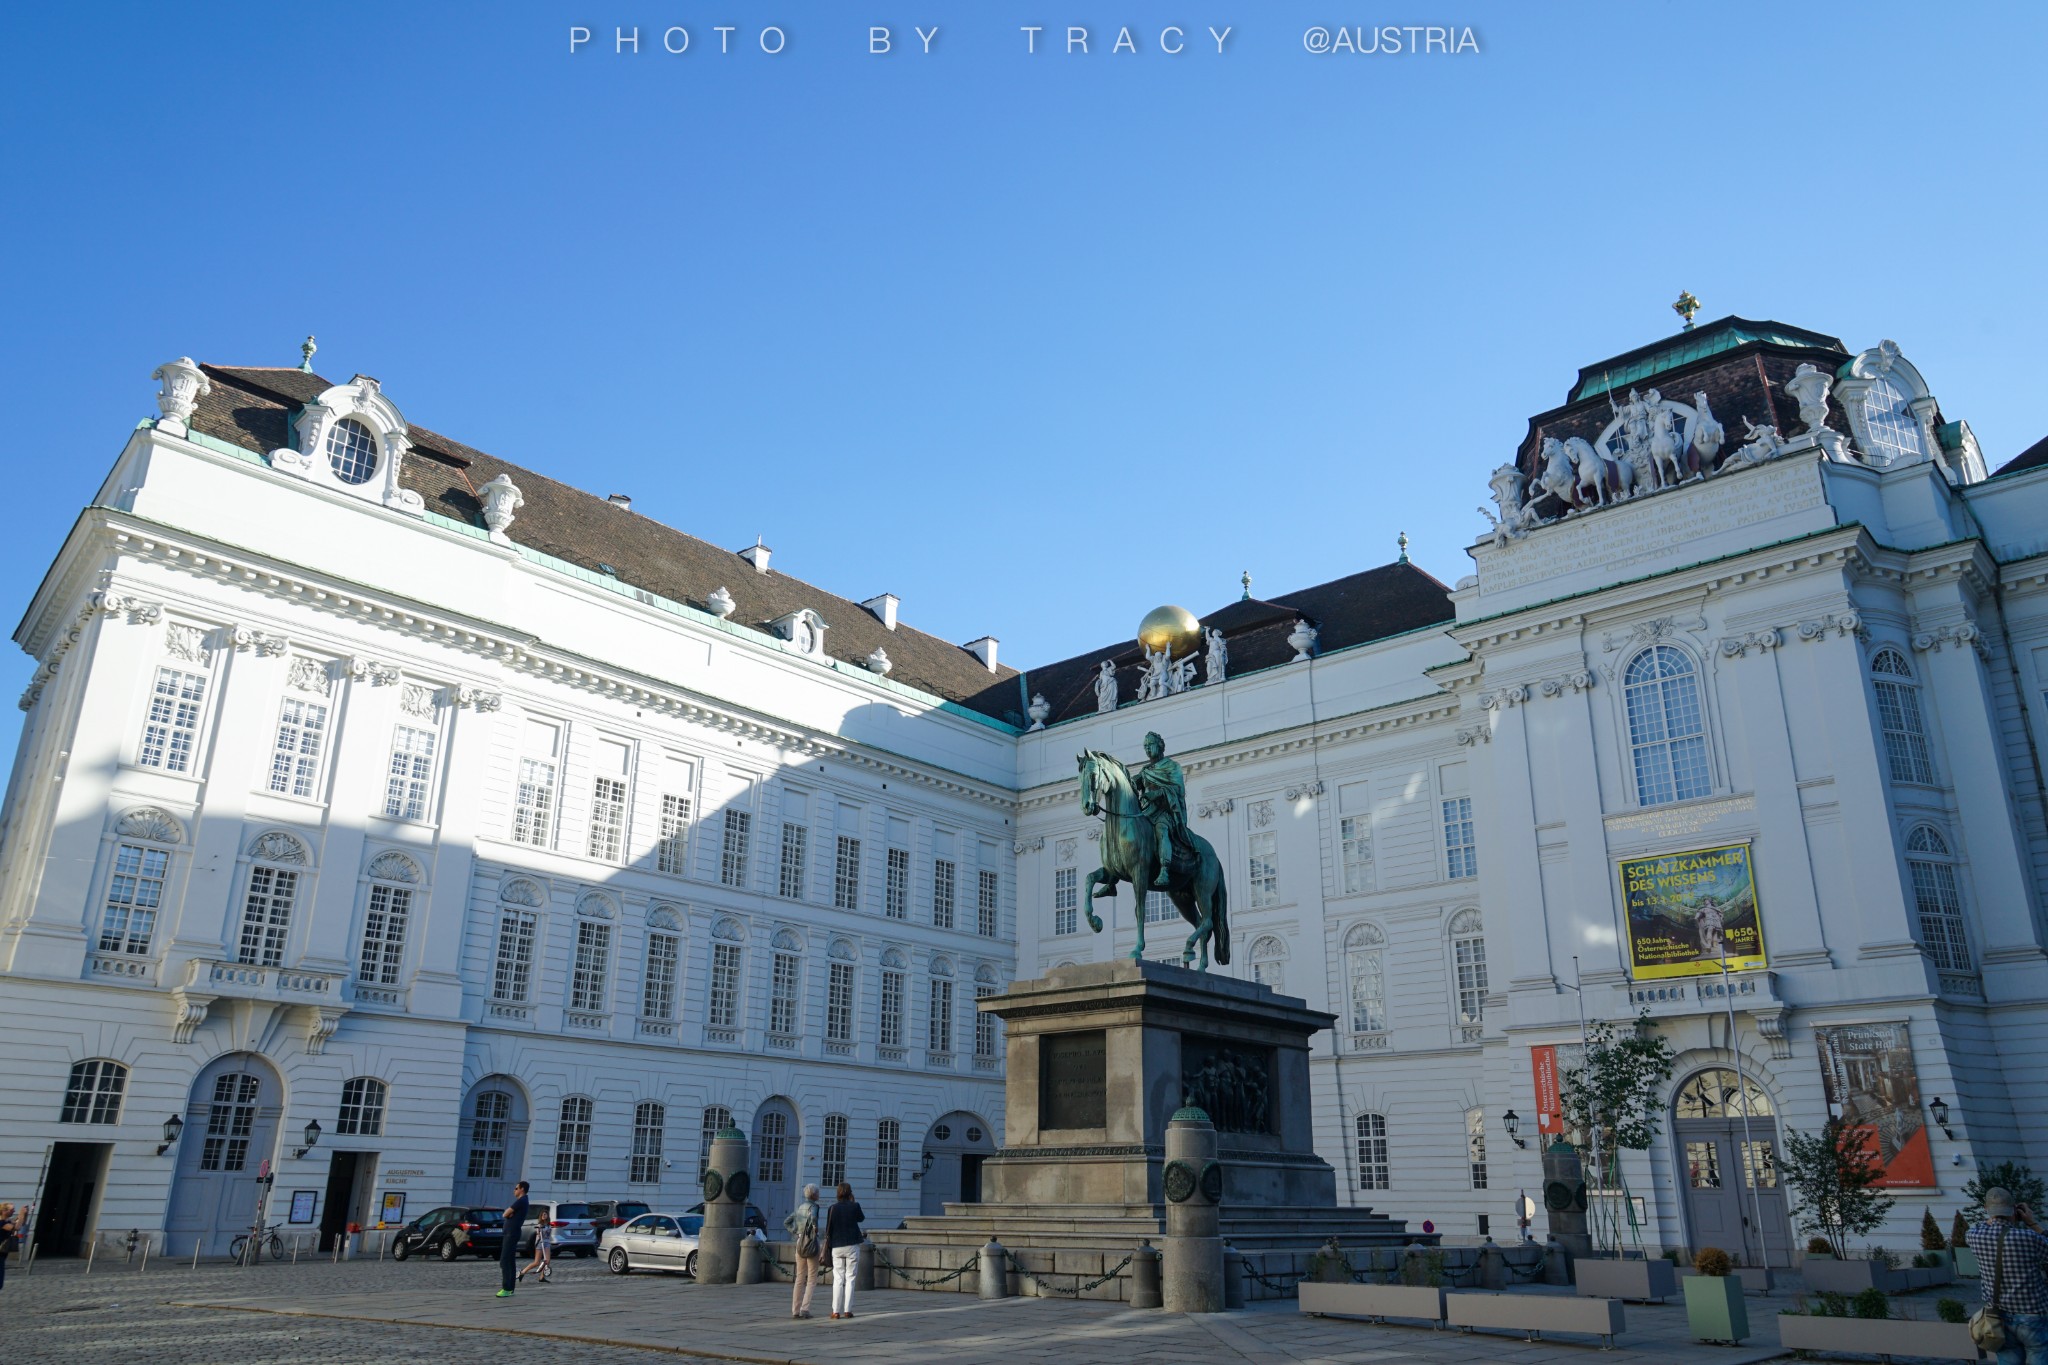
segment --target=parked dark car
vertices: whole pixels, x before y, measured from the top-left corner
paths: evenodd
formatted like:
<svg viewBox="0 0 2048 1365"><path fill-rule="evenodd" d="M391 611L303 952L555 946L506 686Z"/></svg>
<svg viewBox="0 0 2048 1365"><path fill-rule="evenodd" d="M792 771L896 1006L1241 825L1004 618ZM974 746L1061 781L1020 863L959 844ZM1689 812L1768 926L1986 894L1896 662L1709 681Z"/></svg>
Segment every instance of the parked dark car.
<svg viewBox="0 0 2048 1365"><path fill-rule="evenodd" d="M616 1228L637 1217L651 1211L650 1205L643 1201L635 1200L592 1200L587 1203L588 1217L592 1226L600 1236L608 1228Z"/></svg>
<svg viewBox="0 0 2048 1365"><path fill-rule="evenodd" d="M760 1230L764 1235L770 1232L766 1219L759 1207L750 1203L746 1207L744 1225L750 1228ZM705 1212L705 1205L700 1202L686 1211L690 1214L702 1216Z"/></svg>
<svg viewBox="0 0 2048 1365"><path fill-rule="evenodd" d="M414 1255L436 1255L445 1261L453 1261L465 1254L494 1259L499 1253L504 1233L502 1212L494 1208L443 1206L404 1225L395 1236L391 1245L393 1259L402 1261Z"/></svg>

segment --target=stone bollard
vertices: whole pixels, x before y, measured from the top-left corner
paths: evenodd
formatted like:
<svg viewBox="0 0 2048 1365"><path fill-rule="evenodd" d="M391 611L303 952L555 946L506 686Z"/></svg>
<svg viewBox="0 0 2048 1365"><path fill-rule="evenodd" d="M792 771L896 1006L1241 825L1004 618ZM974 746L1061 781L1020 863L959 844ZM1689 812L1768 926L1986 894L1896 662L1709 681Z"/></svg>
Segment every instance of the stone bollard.
<svg viewBox="0 0 2048 1365"><path fill-rule="evenodd" d="M1491 1291L1500 1291L1508 1288L1505 1252L1488 1236L1480 1250L1478 1279L1480 1288Z"/></svg>
<svg viewBox="0 0 2048 1365"><path fill-rule="evenodd" d="M736 1128L728 1127L715 1134L703 1180L705 1199L704 1223L700 1232L697 1283L701 1285L731 1285L739 1282L742 1242L750 1239L744 1220L751 1185L748 1138Z"/></svg>
<svg viewBox="0 0 2048 1365"><path fill-rule="evenodd" d="M751 1235L743 1236L740 1244L735 1284L756 1284L763 1282L765 1269L763 1251L763 1242Z"/></svg>
<svg viewBox="0 0 2048 1365"><path fill-rule="evenodd" d="M1547 1237L1544 1246L1544 1265L1543 1276L1545 1284L1555 1286L1566 1286L1573 1283L1567 1250L1554 1234Z"/></svg>
<svg viewBox="0 0 2048 1365"><path fill-rule="evenodd" d="M1148 1240L1143 1240L1132 1256L1129 1306L1133 1308L1156 1309L1162 1307L1161 1274L1161 1256Z"/></svg>
<svg viewBox="0 0 2048 1365"><path fill-rule="evenodd" d="M1224 1307L1226 1311L1240 1311L1244 1309L1247 1297L1247 1263L1245 1257L1235 1248L1226 1242L1223 1247L1223 1265Z"/></svg>
<svg viewBox="0 0 2048 1365"><path fill-rule="evenodd" d="M871 1291L876 1288L875 1251L873 1242L863 1241L857 1249L856 1266L854 1280L856 1288L861 1291Z"/></svg>
<svg viewBox="0 0 2048 1365"><path fill-rule="evenodd" d="M1215 1129L1204 1111L1190 1105L1175 1112L1167 1127L1162 1181L1166 1202L1166 1232L1162 1247L1162 1301L1166 1312L1216 1312L1225 1310L1225 1287L1220 1219L1221 1169L1216 1159L1217 1141Z"/></svg>
<svg viewBox="0 0 2048 1365"><path fill-rule="evenodd" d="M986 1300L1009 1298L1008 1275L1008 1254L999 1241L992 1237L981 1249L979 1255L979 1298Z"/></svg>

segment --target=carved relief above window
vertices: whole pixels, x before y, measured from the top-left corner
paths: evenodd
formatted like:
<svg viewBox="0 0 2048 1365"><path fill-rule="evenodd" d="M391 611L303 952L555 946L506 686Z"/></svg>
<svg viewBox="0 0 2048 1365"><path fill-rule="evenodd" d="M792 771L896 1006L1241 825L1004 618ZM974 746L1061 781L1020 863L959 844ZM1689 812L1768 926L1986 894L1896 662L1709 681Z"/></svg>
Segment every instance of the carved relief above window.
<svg viewBox="0 0 2048 1365"><path fill-rule="evenodd" d="M420 868L409 857L394 851L386 851L373 859L368 868L370 878L412 884L421 882Z"/></svg>
<svg viewBox="0 0 2048 1365"><path fill-rule="evenodd" d="M117 823L116 832L123 838L168 844L182 844L184 836L181 823L166 812L153 807L144 807L125 813Z"/></svg>
<svg viewBox="0 0 2048 1365"><path fill-rule="evenodd" d="M249 857L263 861L303 865L309 862L305 846L295 837L281 831L271 831L258 836L249 847Z"/></svg>
<svg viewBox="0 0 2048 1365"><path fill-rule="evenodd" d="M270 452L271 467L317 485L416 515L425 511L421 496L401 486L400 476L404 458L411 447L408 425L374 378L358 375L350 383L331 387L301 409L293 423L294 445Z"/></svg>

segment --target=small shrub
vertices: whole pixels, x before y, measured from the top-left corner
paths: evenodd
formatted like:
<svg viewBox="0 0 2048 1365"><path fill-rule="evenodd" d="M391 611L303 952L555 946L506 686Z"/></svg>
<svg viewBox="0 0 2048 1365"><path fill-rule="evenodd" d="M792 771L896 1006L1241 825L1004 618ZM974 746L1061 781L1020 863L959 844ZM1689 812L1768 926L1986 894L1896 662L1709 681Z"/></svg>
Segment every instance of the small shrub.
<svg viewBox="0 0 2048 1365"><path fill-rule="evenodd" d="M1946 1241L1930 1207L1923 1210L1923 1217L1920 1229L1920 1245L1923 1250L1938 1251L1945 1248Z"/></svg>
<svg viewBox="0 0 2048 1365"><path fill-rule="evenodd" d="M1952 1297L1943 1297L1936 1300L1935 1308L1940 1320L1946 1323L1965 1323L1968 1315L1966 1306L1963 1301Z"/></svg>
<svg viewBox="0 0 2048 1365"><path fill-rule="evenodd" d="M1892 1270L1900 1269L1901 1260L1898 1254L1888 1249L1872 1245L1867 1251L1867 1258L1874 1262L1879 1263Z"/></svg>
<svg viewBox="0 0 2048 1365"><path fill-rule="evenodd" d="M1833 1246L1825 1237L1815 1236L1810 1238L1806 1248L1808 1255L1829 1256L1833 1255Z"/></svg>
<svg viewBox="0 0 2048 1365"><path fill-rule="evenodd" d="M1873 1286L1857 1293L1852 1301L1853 1315L1858 1318L1873 1319L1885 1319L1891 1316L1891 1303L1884 1291Z"/></svg>
<svg viewBox="0 0 2048 1365"><path fill-rule="evenodd" d="M1703 1276L1720 1278L1728 1276L1732 1268L1732 1259L1724 1249L1709 1246L1701 1249L1694 1258L1693 1263L1694 1269Z"/></svg>
<svg viewBox="0 0 2048 1365"><path fill-rule="evenodd" d="M1954 1217L1949 1234L1949 1245L1951 1249L1962 1249L1967 1247L1967 1239L1968 1225L1965 1220L1962 1211L1958 1210Z"/></svg>
<svg viewBox="0 0 2048 1365"><path fill-rule="evenodd" d="M1812 1310L1815 1316L1844 1317L1849 1316L1849 1300L1838 1291L1821 1291L1817 1296L1817 1301Z"/></svg>
<svg viewBox="0 0 2048 1365"><path fill-rule="evenodd" d="M1444 1256L1441 1251L1432 1249L1422 1253L1405 1255L1400 1269L1400 1283L1412 1287L1442 1287L1444 1280Z"/></svg>
<svg viewBox="0 0 2048 1365"><path fill-rule="evenodd" d="M1940 1264L1938 1257L1929 1253L1923 1252L1914 1254L1911 1262L1912 1268L1933 1268Z"/></svg>

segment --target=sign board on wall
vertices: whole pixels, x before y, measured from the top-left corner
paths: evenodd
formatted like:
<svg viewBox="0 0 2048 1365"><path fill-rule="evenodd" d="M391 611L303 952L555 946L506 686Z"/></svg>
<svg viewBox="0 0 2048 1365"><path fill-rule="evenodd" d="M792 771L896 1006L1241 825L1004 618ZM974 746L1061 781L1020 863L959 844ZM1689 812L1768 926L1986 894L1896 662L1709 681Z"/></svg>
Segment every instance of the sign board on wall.
<svg viewBox="0 0 2048 1365"><path fill-rule="evenodd" d="M1618 870L1624 899L1631 970L1636 980L1718 974L1724 959L1729 970L1760 969L1767 965L1749 844L1743 843L1621 861Z"/></svg>
<svg viewBox="0 0 2048 1365"><path fill-rule="evenodd" d="M405 1221L404 1212L407 1196L405 1191L387 1191L383 1194L379 1218L381 1224L401 1224Z"/></svg>
<svg viewBox="0 0 2048 1365"><path fill-rule="evenodd" d="M290 1224L309 1224L314 1220L317 1201L317 1192L312 1190L297 1190L292 1193L289 1217Z"/></svg>
<svg viewBox="0 0 2048 1365"><path fill-rule="evenodd" d="M1532 1047L1532 1067L1536 1102L1537 1132L1543 1136L1561 1135L1564 1130L1561 1108L1557 1049L1553 1044Z"/></svg>
<svg viewBox="0 0 2048 1365"><path fill-rule="evenodd" d="M1815 1031L1829 1116L1841 1119L1851 1135L1875 1156L1884 1171L1879 1184L1889 1187L1933 1188L1936 1184L1929 1137L1924 1120L1907 1022L1821 1027Z"/></svg>

